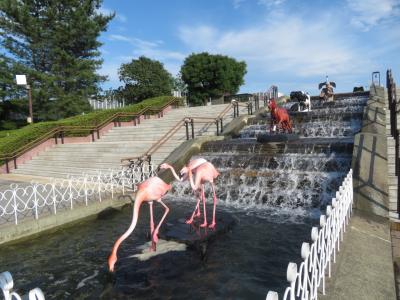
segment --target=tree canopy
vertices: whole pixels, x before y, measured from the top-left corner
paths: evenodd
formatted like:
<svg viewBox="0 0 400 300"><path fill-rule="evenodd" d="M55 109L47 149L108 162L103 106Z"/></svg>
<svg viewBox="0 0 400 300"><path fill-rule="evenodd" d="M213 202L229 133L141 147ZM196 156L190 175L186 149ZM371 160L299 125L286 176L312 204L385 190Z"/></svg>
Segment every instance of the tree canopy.
<svg viewBox="0 0 400 300"><path fill-rule="evenodd" d="M246 63L243 61L239 62L234 59L227 56L219 55L212 55L206 52L196 54L192 54L186 58L182 67L181 68L182 79L187 85L190 104L194 105L205 104L209 97L213 98L220 97L227 94L234 94L238 92L239 88L244 82L244 76L246 73Z"/></svg>
<svg viewBox="0 0 400 300"><path fill-rule="evenodd" d="M96 73L102 63L98 49L101 45L98 38L102 31L105 31L108 23L115 15L104 16L98 12L103 0L18 0L1 0L0 5L0 44L5 50L0 53L0 96L4 101L27 94L23 88L16 87L13 79L16 74L26 74L32 90L33 108L34 119L48 120L63 118L91 110L87 99L99 91L99 84L107 78Z"/></svg>
<svg viewBox="0 0 400 300"><path fill-rule="evenodd" d="M165 70L163 64L158 61L141 56L137 59L133 59L130 63L122 64L119 70L119 74L120 80L124 82L125 86L119 88L119 93L122 94L125 99L126 103L136 103L148 98L166 95L170 95L173 87L173 82L171 74Z"/></svg>

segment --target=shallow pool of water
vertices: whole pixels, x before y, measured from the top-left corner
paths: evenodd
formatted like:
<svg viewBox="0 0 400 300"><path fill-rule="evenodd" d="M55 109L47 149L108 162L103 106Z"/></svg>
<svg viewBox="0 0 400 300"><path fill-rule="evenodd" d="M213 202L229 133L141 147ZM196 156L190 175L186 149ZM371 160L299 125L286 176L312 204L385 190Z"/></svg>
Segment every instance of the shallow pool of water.
<svg viewBox="0 0 400 300"><path fill-rule="evenodd" d="M144 264L129 256L139 252L138 247L146 242L149 223L148 205L144 204L141 209L141 213L136 231L122 244L118 253L117 272L111 277L107 270L107 259L115 241L129 226L133 212L130 206L106 218L89 221L26 241L12 245L2 246L0 250L0 265L2 271L8 270L12 273L16 287L21 294L34 287L40 287L48 299L264 299L269 289L282 293L286 285L286 269L289 261L300 262L300 249L303 241L309 241L311 227L317 220L303 216L295 219L289 215L270 215L267 210L255 212L245 211L220 206L219 211L231 214L237 221L232 230L220 236L208 246L206 257L202 259L198 252L190 250L157 256ZM171 212L168 216L167 221L187 215L193 210L194 202L169 201ZM156 221L163 211L156 203Z"/></svg>

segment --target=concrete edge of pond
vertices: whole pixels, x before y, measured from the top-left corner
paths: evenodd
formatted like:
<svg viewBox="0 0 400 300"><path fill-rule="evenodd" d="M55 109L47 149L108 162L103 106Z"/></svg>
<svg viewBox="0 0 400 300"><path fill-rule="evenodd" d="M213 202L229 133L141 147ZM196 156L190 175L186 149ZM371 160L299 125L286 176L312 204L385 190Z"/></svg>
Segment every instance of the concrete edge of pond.
<svg viewBox="0 0 400 300"><path fill-rule="evenodd" d="M395 281L394 277L392 255L392 248L389 223L388 219L355 209L354 210L348 226L344 235L343 242L340 243L340 252L337 252L336 263L332 263L332 274L331 278L326 277L326 296L319 291L318 298L327 300L342 299L361 299L365 300L384 299L396 299Z"/></svg>
<svg viewBox="0 0 400 300"><path fill-rule="evenodd" d="M389 218L389 211L393 209L389 203L388 182L388 148L386 132L386 121L388 111L384 108L386 107L385 88L371 85L369 98L364 109L362 125L361 131L355 135L352 161L353 177L354 201L354 207L362 211Z"/></svg>
<svg viewBox="0 0 400 300"><path fill-rule="evenodd" d="M13 223L12 224L0 226L0 245L5 244L16 243L39 236L43 234L53 232L65 228L73 226L79 223L98 218L103 218L114 210L120 209L125 205L131 203L131 197L120 195L112 199L104 199L100 202L94 202L87 206L80 206L70 210L61 211L56 214L41 217L37 220L26 220L17 225Z"/></svg>

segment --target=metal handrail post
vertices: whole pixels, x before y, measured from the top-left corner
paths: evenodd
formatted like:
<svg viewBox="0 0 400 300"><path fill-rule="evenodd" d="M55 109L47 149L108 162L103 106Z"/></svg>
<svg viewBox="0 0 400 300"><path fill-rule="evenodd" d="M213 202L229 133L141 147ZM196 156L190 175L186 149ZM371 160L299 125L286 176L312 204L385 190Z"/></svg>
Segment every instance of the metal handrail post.
<svg viewBox="0 0 400 300"><path fill-rule="evenodd" d="M188 141L189 139L189 124L188 120L183 121L185 122L186 132L186 137Z"/></svg>
<svg viewBox="0 0 400 300"><path fill-rule="evenodd" d="M223 119L221 116L220 121L220 131L222 134L223 130Z"/></svg>
<svg viewBox="0 0 400 300"><path fill-rule="evenodd" d="M191 127L192 135L192 139L194 139L194 120L195 119L191 118Z"/></svg>
<svg viewBox="0 0 400 300"><path fill-rule="evenodd" d="M215 121L217 129L217 136L219 136L219 121L217 118Z"/></svg>

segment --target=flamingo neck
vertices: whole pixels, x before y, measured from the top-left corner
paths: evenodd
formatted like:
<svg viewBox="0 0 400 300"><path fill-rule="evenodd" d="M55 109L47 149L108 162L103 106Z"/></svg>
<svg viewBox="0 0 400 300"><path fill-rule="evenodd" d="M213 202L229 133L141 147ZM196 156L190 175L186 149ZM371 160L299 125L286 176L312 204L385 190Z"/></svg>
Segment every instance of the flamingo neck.
<svg viewBox="0 0 400 300"><path fill-rule="evenodd" d="M144 200L144 193L139 190L136 197L134 205L132 221L130 226L126 232L115 242L112 252L113 255L116 255L118 249L121 243L132 233L136 226L138 218L140 207L142 203Z"/></svg>
<svg viewBox="0 0 400 300"><path fill-rule="evenodd" d="M193 180L193 176L192 171L191 169L188 170L189 176L189 178L190 184L193 190L197 190L197 189Z"/></svg>
<svg viewBox="0 0 400 300"><path fill-rule="evenodd" d="M171 171L173 175L176 179L176 180L181 181L183 180L177 175L177 174L175 170L172 166L169 166L169 168Z"/></svg>

